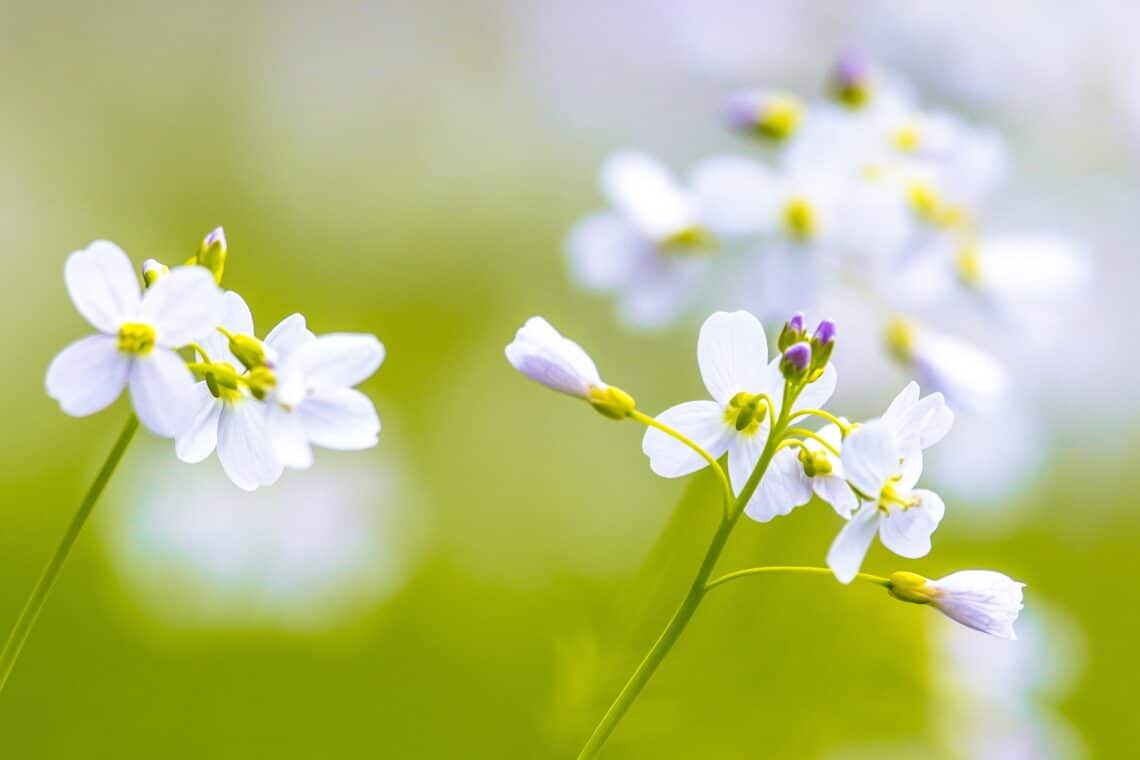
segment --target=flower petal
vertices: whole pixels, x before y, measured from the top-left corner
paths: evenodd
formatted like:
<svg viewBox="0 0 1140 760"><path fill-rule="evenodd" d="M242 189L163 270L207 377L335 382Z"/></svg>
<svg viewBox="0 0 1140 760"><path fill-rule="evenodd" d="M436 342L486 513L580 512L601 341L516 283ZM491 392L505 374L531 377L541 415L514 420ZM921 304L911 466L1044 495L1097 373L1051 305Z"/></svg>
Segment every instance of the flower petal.
<svg viewBox="0 0 1140 760"><path fill-rule="evenodd" d="M817 477L812 479L812 486L815 493L824 501L830 504L840 516L849 520L859 505L858 499L844 478L832 475L833 476Z"/></svg>
<svg viewBox="0 0 1140 760"><path fill-rule="evenodd" d="M761 456L767 442L769 432L766 422L753 434L749 435L736 433L732 438L728 447L728 466L730 481L735 493L739 494L751 476ZM728 428L734 432L734 428Z"/></svg>
<svg viewBox="0 0 1140 760"><path fill-rule="evenodd" d="M727 236L756 234L770 229L775 219L775 186L771 171L761 163L750 159L732 156L714 156L702 161L694 168L691 178L691 186L700 202L705 221L714 232Z"/></svg>
<svg viewBox="0 0 1140 760"><path fill-rule="evenodd" d="M65 265L65 283L70 296L82 316L99 331L109 334L116 334L121 324L134 318L139 307L140 289L138 279L127 255L117 246L109 241L97 240L85 249L71 253Z"/></svg>
<svg viewBox="0 0 1140 760"><path fill-rule="evenodd" d="M194 388L192 405L193 415L189 423L185 425L176 438L176 454L181 461L189 463L198 463L207 458L216 449L220 414L225 403L213 396L205 382L198 382Z"/></svg>
<svg viewBox="0 0 1140 760"><path fill-rule="evenodd" d="M931 535L938 526L944 514L945 507L941 498L933 492L924 490L915 490L913 494L922 500L918 506L903 510L892 509L879 523L880 539L887 548L900 556L911 559L916 559L927 555L931 549Z"/></svg>
<svg viewBox="0 0 1140 760"><path fill-rule="evenodd" d="M104 409L117 399L126 383L130 362L130 356L117 350L117 338L107 335L93 335L74 342L58 354L49 366L45 383L48 395L59 402L63 412L73 416L85 416Z"/></svg>
<svg viewBox="0 0 1140 760"><path fill-rule="evenodd" d="M740 391L756 393L765 389L768 346L763 326L753 315L744 311L714 313L702 324L698 344L698 361L703 381L711 396L724 406Z"/></svg>
<svg viewBox="0 0 1140 760"><path fill-rule="evenodd" d="M130 393L133 407L143 424L155 434L167 438L174 438L188 421L193 409L194 388L195 382L193 376L180 357L171 350L155 347L148 355L134 357L129 374Z"/></svg>
<svg viewBox="0 0 1140 760"><path fill-rule="evenodd" d="M745 513L752 519L762 523L770 521L777 516L789 514L793 509L809 502L812 496L812 491L796 452L791 449L785 449L776 454L753 496L745 508Z"/></svg>
<svg viewBox="0 0 1140 760"><path fill-rule="evenodd" d="M887 424L880 419L862 425L848 436L841 451L841 459L846 477L861 492L868 497L877 498L888 479L894 475L898 467L900 455L893 435Z"/></svg>
<svg viewBox="0 0 1140 760"><path fill-rule="evenodd" d="M265 338L264 343L276 351L280 361L284 361L288 355L303 345L316 339L314 333L307 328L305 317L299 313L294 313L284 319L275 326Z"/></svg>
<svg viewBox="0 0 1140 760"><path fill-rule="evenodd" d="M177 268L150 287L144 294L140 311L140 320L155 327L157 344L171 348L178 348L207 335L219 325L223 317L223 294L216 284L212 274L205 267L188 266Z"/></svg>
<svg viewBox="0 0 1140 760"><path fill-rule="evenodd" d="M620 288L628 284L646 257L653 254L644 250L651 245L630 223L615 213L607 211L592 215L577 223L570 233L566 243L566 252L568 264L574 280L589 290L602 292Z"/></svg>
<svg viewBox="0 0 1140 760"><path fill-rule="evenodd" d="M660 422L671 427L692 440L716 458L724 453L735 431L725 424L721 407L713 401L694 401L680 404L666 410L656 417ZM654 428L648 428L643 438L642 451L649 457L651 470L662 477L675 478L690 474L706 466L707 462L691 449L670 436Z"/></svg>
<svg viewBox="0 0 1140 760"><path fill-rule="evenodd" d="M299 419L289 411L274 403L269 410L268 419L269 432L275 453L285 467L292 469L308 469L313 463L314 459L311 446Z"/></svg>
<svg viewBox="0 0 1140 760"><path fill-rule="evenodd" d="M586 398L591 388L605 386L593 361L581 346L562 335L543 318L535 316L529 319L516 333L515 339L505 347L505 355L511 365L532 380L556 391L580 398ZM285 369L284 387L279 387L279 394L285 403L293 403L290 399L296 397L299 389L293 387L304 375L305 368L299 360L288 364ZM306 347L304 360L311 349Z"/></svg>
<svg viewBox="0 0 1140 760"><path fill-rule="evenodd" d="M827 556L827 563L841 583L850 583L860 570L862 563L874 537L878 521L878 509L874 503L866 503L842 529L831 546Z"/></svg>
<svg viewBox="0 0 1140 760"><path fill-rule="evenodd" d="M224 471L234 484L244 490L251 491L259 487L273 484L282 474L283 466L276 454L268 433L266 409L261 403L249 399L226 405L222 411L219 427L217 452Z"/></svg>
<svg viewBox="0 0 1140 760"><path fill-rule="evenodd" d="M361 392L348 388L320 388L315 390L291 411L297 418L306 436L311 443L324 448L339 450L357 450L371 447L377 443L381 425L372 401Z"/></svg>
<svg viewBox="0 0 1140 760"><path fill-rule="evenodd" d="M227 291L223 293L221 313L218 324L232 333L253 336L255 331L252 315L248 305L240 295L232 291ZM212 329L203 335L197 342L209 353L211 360L226 362L240 368L240 363L230 351L228 339L216 329Z"/></svg>
<svg viewBox="0 0 1140 760"><path fill-rule="evenodd" d="M306 390L321 387L352 387L366 379L376 371L385 357L384 347L375 336L367 334L334 333L320 336L315 340L303 346L290 356L288 361L283 363L279 378L278 393L284 403L289 404L298 403Z"/></svg>

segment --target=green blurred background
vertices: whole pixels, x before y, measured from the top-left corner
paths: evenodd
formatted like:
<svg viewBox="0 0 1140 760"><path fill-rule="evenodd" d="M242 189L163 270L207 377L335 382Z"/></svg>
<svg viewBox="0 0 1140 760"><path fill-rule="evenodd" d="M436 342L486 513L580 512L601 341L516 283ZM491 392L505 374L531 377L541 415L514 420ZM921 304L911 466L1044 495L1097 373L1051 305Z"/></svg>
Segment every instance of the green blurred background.
<svg viewBox="0 0 1140 760"><path fill-rule="evenodd" d="M522 380L503 359L502 348L525 318L539 312L588 347L605 373L654 411L700 392L693 351L698 320L652 336L616 329L609 303L577 293L564 272L561 242L572 221L598 206L594 172L607 150L631 144L657 151L677 165L732 143L715 125L716 104L733 85L775 82L811 87L847 38L850 7L809 4L510 3L70 3L6 8L0 59L5 116L0 122L0 216L4 221L4 433L0 437L0 621L11 622L126 414L125 402L88 420L66 418L41 389L50 357L85 330L61 281L65 255L99 237L116 241L135 259L184 260L210 228L223 223L231 246L226 285L244 294L262 331L295 310L317 331L373 331L388 345L388 362L365 386L385 422L380 447L363 453L319 455L317 465L244 502L211 461L193 468L176 461L169 443L140 435L96 512L0 700L0 754L6 757L571 757L678 600L716 524L716 484L665 482L648 472L633 424L614 424ZM894 603L877 591L801 577L732 584L712 596L610 744L610 757L948 757L932 675L931 611ZM951 507L931 557L908 566L933 577L964 567L1000 567L1069 619L1078 639L1046 647L1046 660L1080 661L1074 684L1049 702L1093 758L1134 754L1129 687L1136 678L1137 590L1134 366L1127 362L1094 371L1115 396L1101 407L1085 398L1048 421L1061 431L1034 479L1010 503ZM1103 261L1129 283L1135 172L1128 127L1065 124L1042 136L1030 111L1004 110L931 82L934 97L1003 123L1029 183L1050 197L1046 221L1065 220L1108 251ZM831 511L812 506L767 526L741 524L722 565L820 563L838 526ZM754 28L754 59L709 58L712 31ZM814 46L779 57L769 44L789 23ZM864 19L860 35L906 73L907 59ZM880 407L895 387L849 401L858 412ZM866 567L888 572L901 564L876 546ZM986 510L1017 509L1018 519L990 529ZM198 518L206 527L180 545L179 526ZM181 561L214 551L207 573ZM1137 316L1128 305L1107 313L1121 325ZM268 547L221 546L235 535ZM320 526L324 508L340 516L335 527Z"/></svg>

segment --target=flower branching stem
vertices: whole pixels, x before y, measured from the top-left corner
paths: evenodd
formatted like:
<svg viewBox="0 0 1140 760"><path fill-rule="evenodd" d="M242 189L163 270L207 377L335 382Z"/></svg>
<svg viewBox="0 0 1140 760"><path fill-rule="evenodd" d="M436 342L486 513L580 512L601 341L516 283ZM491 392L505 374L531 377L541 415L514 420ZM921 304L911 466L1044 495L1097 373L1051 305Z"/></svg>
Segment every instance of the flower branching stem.
<svg viewBox="0 0 1140 760"><path fill-rule="evenodd" d="M710 578L731 533L760 482L787 431L792 409L801 388L786 382L783 395L783 407L778 418L773 425L763 451L754 470L722 519L688 591L670 620L649 651L637 667L596 727L579 754L579 760L585 760L596 757L607 740L685 629L708 590ZM646 416L639 413L638 420L650 425ZM706 452L703 457L716 463ZM689 443L690 448L699 449L697 445Z"/></svg>
<svg viewBox="0 0 1140 760"><path fill-rule="evenodd" d="M728 573L708 582L705 587L706 592L716 587L737 579L764 574L794 574L817 575L835 577L831 568L823 567L791 566L765 566L744 569ZM858 573L854 579L887 588L892 588L892 582L887 578L866 573Z"/></svg>
<svg viewBox="0 0 1140 760"><path fill-rule="evenodd" d="M675 439L695 452L705 460L716 474L722 487L724 502L724 516L727 517L730 513L734 497L733 491L727 476L724 470L717 460L702 447L680 432L652 417L635 409L629 412L629 416L637 422L656 429Z"/></svg>
<svg viewBox="0 0 1140 760"><path fill-rule="evenodd" d="M72 518L54 553L22 610L0 654L0 693L4 688L25 643L72 549L95 505L121 460L139 425L138 418L132 413L128 418L125 425L75 514Z"/></svg>
<svg viewBox="0 0 1140 760"><path fill-rule="evenodd" d="M803 409L795 411L788 420L793 421L802 417L816 416L826 420L836 425L843 431L845 431L852 426L829 412L819 409Z"/></svg>
<svg viewBox="0 0 1140 760"><path fill-rule="evenodd" d="M814 440L819 443L831 452L834 456L839 456L839 451L836 447L821 436L813 431L803 428L796 427L785 430L785 434L792 435L797 435Z"/></svg>

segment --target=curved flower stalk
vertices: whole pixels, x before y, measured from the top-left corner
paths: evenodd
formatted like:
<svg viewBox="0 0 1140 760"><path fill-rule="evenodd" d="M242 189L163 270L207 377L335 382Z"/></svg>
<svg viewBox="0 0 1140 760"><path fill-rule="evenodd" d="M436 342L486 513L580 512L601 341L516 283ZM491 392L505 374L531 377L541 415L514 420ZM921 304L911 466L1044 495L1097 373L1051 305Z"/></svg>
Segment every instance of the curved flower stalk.
<svg viewBox="0 0 1140 760"><path fill-rule="evenodd" d="M617 420L631 419L647 426L642 445L654 473L677 478L711 466L725 486L725 510L689 589L663 631L615 699L582 749L581 758L595 757L690 622L708 591L739 578L775 573L830 575L845 584L857 579L884 588L900 601L932 605L946 616L979 631L1010 639L1021 604L1022 585L992 571L965 571L934 582L904 570L886 577L860 572L863 557L876 531L889 549L906 558L924 557L931 549L931 537L946 509L935 493L915 487L921 474L923 450L943 439L954 420L940 393L922 397L917 384L907 385L880 418L856 423L824 410L837 382L830 359L836 344L836 326L825 319L809 333L802 313L789 318L777 338L777 355L769 360L765 329L751 313L740 312L711 314L701 329L697 351L701 376L712 399L675 405L654 418L640 412L632 395L601 380L596 364L579 345L565 338L540 317L530 319L505 351L510 362L531 379L562 393L588 401L604 416ZM750 567L713 578L720 556L742 514L764 523L812 501L813 494L828 502L846 522L828 555L828 567Z"/></svg>
<svg viewBox="0 0 1140 760"><path fill-rule="evenodd" d="M128 387L133 413L66 531L0 653L1 690L76 540L141 422L151 433L174 440L176 453L184 462L200 462L216 450L226 476L245 491L274 483L286 467L305 468L312 464L311 445L343 450L367 448L377 443L380 423L371 400L352 387L372 376L384 358L384 348L374 336L343 334L314 336L299 313L286 318L262 341L255 337L251 310L238 294L220 290L229 248L221 227L206 235L194 256L174 269L152 258L141 264L142 285L126 254L116 244L100 240L70 255L65 266L65 284L78 311L98 332L65 348L49 365L45 383L47 392L71 416L86 416L107 408Z"/></svg>

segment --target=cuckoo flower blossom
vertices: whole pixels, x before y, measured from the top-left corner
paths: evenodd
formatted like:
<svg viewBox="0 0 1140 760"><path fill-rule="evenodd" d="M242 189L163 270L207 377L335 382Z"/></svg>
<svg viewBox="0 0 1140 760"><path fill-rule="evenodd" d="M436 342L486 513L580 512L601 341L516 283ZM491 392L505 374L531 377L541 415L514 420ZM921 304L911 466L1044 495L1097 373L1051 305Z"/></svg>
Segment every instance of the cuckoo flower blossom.
<svg viewBox="0 0 1140 760"><path fill-rule="evenodd" d="M268 427L266 405L254 395L254 388L260 388L251 373L265 372L256 366L250 371L231 349L231 341L217 331L199 341L211 360L200 372L205 379L195 386L192 420L176 438L176 453L183 462L200 463L216 449L223 469L231 481L241 489L249 491L272 484L281 476L283 467L275 452ZM248 348L256 344L252 315L244 300L237 293L227 292L224 297L224 312L219 324L238 342ZM277 354L268 338L261 353L271 357Z"/></svg>
<svg viewBox="0 0 1140 760"><path fill-rule="evenodd" d="M96 241L85 249L71 254L65 266L65 284L78 311L99 333L73 343L56 356L48 370L45 388L67 414L83 417L108 407L128 386L134 408L143 424L157 435L174 438L186 420L189 397L193 391L193 376L175 350L212 332L222 312L222 294L207 269L193 266L177 268L158 279L144 294L128 257L118 246L106 241Z"/></svg>
<svg viewBox="0 0 1140 760"><path fill-rule="evenodd" d="M943 517L945 508L942 499L931 491L915 488L922 469L921 457L908 456L889 423L881 419L866 423L847 436L842 449L841 460L848 481L865 501L836 538L828 554L827 562L841 582L850 583L859 570L876 532L885 546L898 555L912 559L925 556L931 550L931 536Z"/></svg>
<svg viewBox="0 0 1140 760"><path fill-rule="evenodd" d="M361 450L377 445L381 424L372 401L355 387L373 374L385 359L385 348L376 337L369 334L337 333L315 336L305 328L304 320L295 315L280 324L265 342L280 354L275 367L275 388L270 399L270 428L277 453L285 467L302 469L312 465L312 445L335 450Z"/></svg>
<svg viewBox="0 0 1140 760"><path fill-rule="evenodd" d="M732 488L739 494L753 472L767 442L770 430L769 413L778 414L782 408L785 379L780 367L783 356L779 354L769 363L767 341L763 325L752 315L744 311L715 313L704 322L698 341L698 361L703 381L712 399L682 403L666 410L656 419L691 439L715 458L727 453ZM660 476L673 478L684 476L705 467L707 462L695 452L659 430L650 427L643 438L642 451L649 457L651 469ZM828 363L818 379L805 385L795 403L794 409L822 407L833 393L836 383L836 370Z"/></svg>
<svg viewBox="0 0 1140 760"><path fill-rule="evenodd" d="M783 449L775 455L754 496L744 512L757 522L768 522L776 516L788 514L795 508L808 503L814 494L830 504L842 517L849 518L858 507L858 499L847 483L840 457L822 443L812 438L805 438L800 447ZM819 430L819 437L837 451L842 447L842 434L838 425L830 424Z"/></svg>

